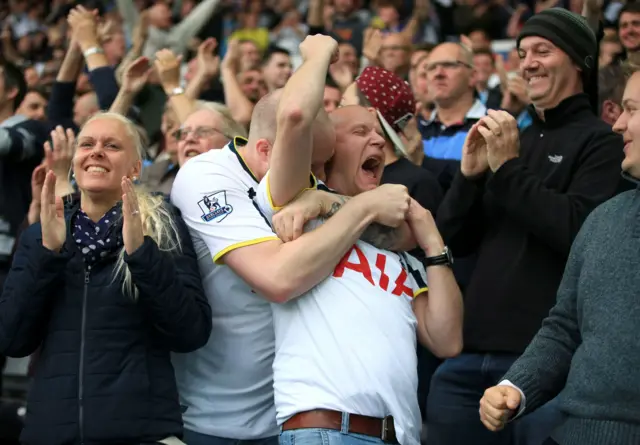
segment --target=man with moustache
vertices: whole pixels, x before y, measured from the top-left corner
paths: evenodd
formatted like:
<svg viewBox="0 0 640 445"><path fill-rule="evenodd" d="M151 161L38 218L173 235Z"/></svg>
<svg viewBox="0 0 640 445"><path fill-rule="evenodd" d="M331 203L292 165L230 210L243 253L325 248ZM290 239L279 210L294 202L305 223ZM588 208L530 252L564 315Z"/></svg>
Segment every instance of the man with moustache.
<svg viewBox="0 0 640 445"><path fill-rule="evenodd" d="M615 194L619 184L623 142L597 115L597 38L583 18L564 9L554 8L535 15L525 23L517 40L522 76L528 85L533 123L520 133L515 118L506 112L492 110L471 128L464 145L460 170L438 212L438 224L444 239L457 254L477 253L477 262L465 291L464 352L459 356L445 361L434 374L427 405L427 445L541 444L563 419L554 400L531 415L512 423L498 433L491 433L479 422L477 401L488 387L496 384L530 343L554 303L571 244L587 216L595 207Z"/></svg>

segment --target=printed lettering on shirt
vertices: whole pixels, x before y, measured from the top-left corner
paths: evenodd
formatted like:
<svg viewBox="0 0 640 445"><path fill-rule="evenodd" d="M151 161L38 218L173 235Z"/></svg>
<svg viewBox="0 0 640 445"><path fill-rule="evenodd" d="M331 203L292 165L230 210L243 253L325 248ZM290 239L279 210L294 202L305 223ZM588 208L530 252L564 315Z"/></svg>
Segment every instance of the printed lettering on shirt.
<svg viewBox="0 0 640 445"><path fill-rule="evenodd" d="M344 275L347 269L362 275L364 279L374 286L378 286L385 291L390 291L392 295L399 296L406 294L409 298L413 298L414 294L411 286L407 284L408 275L404 267L398 276L391 282L392 278L387 275L386 270L387 255L379 252L376 256L376 260L373 266L380 272L380 278L377 284L374 279L371 265L364 252L355 244L343 257L334 270L333 277L340 278ZM355 251L356 261L351 261L350 258Z"/></svg>
<svg viewBox="0 0 640 445"><path fill-rule="evenodd" d="M198 202L198 205L203 214L201 216L202 220L206 222L216 221L218 223L224 220L233 210L233 208L227 201L226 191L222 190L205 196L203 199Z"/></svg>

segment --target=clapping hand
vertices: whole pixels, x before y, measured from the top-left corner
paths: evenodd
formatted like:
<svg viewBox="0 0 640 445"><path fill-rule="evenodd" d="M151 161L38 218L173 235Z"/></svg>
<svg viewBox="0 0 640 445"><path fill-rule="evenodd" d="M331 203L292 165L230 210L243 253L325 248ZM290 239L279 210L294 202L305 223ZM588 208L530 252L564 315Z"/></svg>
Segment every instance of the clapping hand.
<svg viewBox="0 0 640 445"><path fill-rule="evenodd" d="M143 56L135 60L129 64L124 73L122 79L122 88L128 93L134 95L139 93L147 82L152 69L148 58Z"/></svg>
<svg viewBox="0 0 640 445"><path fill-rule="evenodd" d="M485 173L488 168L487 149L487 143L478 129L483 125L482 121L477 121L472 127L468 133L463 146L461 164L461 171L464 176L471 179L475 178Z"/></svg>
<svg viewBox="0 0 640 445"><path fill-rule="evenodd" d="M505 111L488 110L487 115L478 122L482 124L477 127L486 144L487 156L488 164L493 172L497 171L504 163L519 156L519 132L517 122L514 117Z"/></svg>
<svg viewBox="0 0 640 445"><path fill-rule="evenodd" d="M199 45L197 53L198 71L203 76L208 79L213 79L219 75L221 61L219 56L214 54L214 53L218 45L216 38L208 38Z"/></svg>
<svg viewBox="0 0 640 445"><path fill-rule="evenodd" d="M162 85L166 93L169 94L176 88L180 87L180 67L182 56L176 56L170 49L162 49L156 53L156 59L154 64Z"/></svg>
<svg viewBox="0 0 640 445"><path fill-rule="evenodd" d="M96 15L97 17L97 10L89 11L82 6L78 6L71 10L68 16L68 23L72 31L72 39L76 41L80 44L98 44L98 33Z"/></svg>
<svg viewBox="0 0 640 445"><path fill-rule="evenodd" d="M47 140L44 145L45 157L45 163L47 170L53 171L57 178L63 179L68 177L70 170L75 148L75 136L72 129L63 130L63 127L58 125L55 129L50 132L53 145L53 149Z"/></svg>
<svg viewBox="0 0 640 445"><path fill-rule="evenodd" d="M131 255L143 244L144 240L143 225L136 193L131 180L123 176L121 184L123 194L122 199L123 229L122 230L123 240L126 253Z"/></svg>
<svg viewBox="0 0 640 445"><path fill-rule="evenodd" d="M64 208L62 198L55 195L56 177L53 171L49 171L46 176L42 188L40 217L42 233L42 242L44 247L53 252L60 252L66 239L66 225L64 217Z"/></svg>

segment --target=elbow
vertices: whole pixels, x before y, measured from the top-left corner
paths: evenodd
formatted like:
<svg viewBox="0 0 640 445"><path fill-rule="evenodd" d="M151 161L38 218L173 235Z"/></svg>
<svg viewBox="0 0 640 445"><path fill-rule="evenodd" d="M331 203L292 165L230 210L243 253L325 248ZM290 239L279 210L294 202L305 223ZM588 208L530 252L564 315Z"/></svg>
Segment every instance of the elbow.
<svg viewBox="0 0 640 445"><path fill-rule="evenodd" d="M300 287L297 284L294 277L283 277L278 274L273 274L273 276L259 291L265 299L272 303L283 304L304 293L299 291Z"/></svg>
<svg viewBox="0 0 640 445"><path fill-rule="evenodd" d="M284 283L273 283L270 285L261 292L265 299L272 303L281 304L286 303L296 296L297 296L292 287Z"/></svg>
<svg viewBox="0 0 640 445"><path fill-rule="evenodd" d="M435 351L432 351L437 358L442 359L454 358L461 354L463 347L462 335L460 338L453 341L449 341L446 345L442 345L442 347Z"/></svg>
<svg viewBox="0 0 640 445"><path fill-rule="evenodd" d="M278 127L287 126L298 127L296 126L304 125L305 122L309 121L314 118L311 116L307 116L307 113L297 104L281 104L278 111L277 122L278 120Z"/></svg>
<svg viewBox="0 0 640 445"><path fill-rule="evenodd" d="M191 333L182 336L174 341L171 348L172 352L181 353L186 353L193 352L205 346L208 342L210 338L212 330L212 321L210 316L209 318L198 325L199 327L195 329L191 328Z"/></svg>

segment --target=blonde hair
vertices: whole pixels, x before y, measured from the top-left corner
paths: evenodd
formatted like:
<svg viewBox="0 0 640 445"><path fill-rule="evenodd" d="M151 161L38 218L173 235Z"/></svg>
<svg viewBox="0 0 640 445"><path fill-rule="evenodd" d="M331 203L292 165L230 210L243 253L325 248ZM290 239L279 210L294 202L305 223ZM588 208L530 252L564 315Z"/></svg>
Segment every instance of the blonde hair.
<svg viewBox="0 0 640 445"><path fill-rule="evenodd" d="M233 140L234 137L239 136L247 138L247 132L245 128L234 120L230 110L227 106L216 102L199 100L196 103L196 110L207 110L212 111L221 115L223 123L223 127L221 131L228 139Z"/></svg>
<svg viewBox="0 0 640 445"><path fill-rule="evenodd" d="M159 195L153 195L140 186L136 185L134 187L141 217L143 234L150 237L157 245L161 251L170 252L182 250L178 230L171 213L164 203L164 197ZM83 125L83 130L86 125L95 120L104 119L116 120L124 125L129 139L133 144L139 161L143 160L145 152L142 136L133 122L121 114L110 112L100 112L93 116ZM114 272L113 281L121 277L123 281L122 288L123 293L137 300L138 290L132 280L131 274L124 260L125 250L124 245L119 254Z"/></svg>

